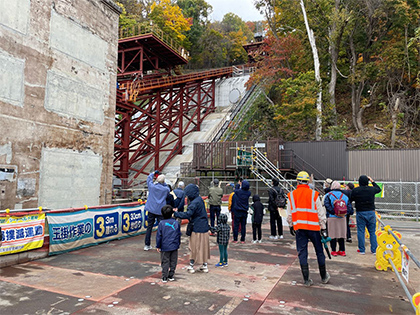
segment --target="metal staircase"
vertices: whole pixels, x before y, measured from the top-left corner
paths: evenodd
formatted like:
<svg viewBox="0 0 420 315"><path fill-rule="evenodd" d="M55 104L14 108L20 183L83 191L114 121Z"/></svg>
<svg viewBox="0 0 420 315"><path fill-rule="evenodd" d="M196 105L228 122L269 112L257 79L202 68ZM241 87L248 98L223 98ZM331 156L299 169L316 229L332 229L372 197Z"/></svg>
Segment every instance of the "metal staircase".
<svg viewBox="0 0 420 315"><path fill-rule="evenodd" d="M286 191L291 191L295 188L292 182L288 180L283 176L278 168L267 158L266 154L261 152L257 147L244 147L238 148L237 163L237 167L249 166L252 173L265 184L269 187L272 187L271 183L271 179L277 178L281 187ZM259 171L263 171L271 177L269 178L264 177Z"/></svg>

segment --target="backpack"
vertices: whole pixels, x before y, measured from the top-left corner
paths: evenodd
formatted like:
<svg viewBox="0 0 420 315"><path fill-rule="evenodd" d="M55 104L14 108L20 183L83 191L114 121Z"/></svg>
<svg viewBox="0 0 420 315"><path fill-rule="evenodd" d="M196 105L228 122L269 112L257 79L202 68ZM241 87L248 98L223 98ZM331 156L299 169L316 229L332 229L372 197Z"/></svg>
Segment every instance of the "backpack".
<svg viewBox="0 0 420 315"><path fill-rule="evenodd" d="M275 203L278 209L279 208L284 208L286 205L286 199L282 190L279 192L273 188L272 189L276 192Z"/></svg>
<svg viewBox="0 0 420 315"><path fill-rule="evenodd" d="M341 193L340 197L333 202L333 209L336 216L341 217L345 217L347 213L347 207L346 202L342 199L343 193Z"/></svg>

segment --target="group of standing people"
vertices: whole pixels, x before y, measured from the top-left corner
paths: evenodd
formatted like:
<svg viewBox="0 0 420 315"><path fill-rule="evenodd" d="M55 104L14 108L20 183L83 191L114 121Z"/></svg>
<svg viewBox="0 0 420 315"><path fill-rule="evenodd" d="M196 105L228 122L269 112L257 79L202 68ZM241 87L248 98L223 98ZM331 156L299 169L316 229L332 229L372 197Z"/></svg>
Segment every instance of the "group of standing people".
<svg viewBox="0 0 420 315"><path fill-rule="evenodd" d="M287 217L291 234L296 237L296 245L301 269L305 285L309 286L313 284L313 280L309 278L308 253L307 247L309 240L313 243L316 254L322 283L326 284L330 281L330 276L326 269L325 258L322 245L322 239L326 240L328 233L331 238L332 254L345 256L344 240L347 231L346 222L346 216L352 214L353 210L351 202L355 201L358 243L357 253L365 255L365 227L369 232L371 253L376 254L377 244L375 232L376 225L375 204L375 195L382 190L370 176L362 175L359 179L359 186L353 189L341 190L341 185L337 182L331 182L331 187L328 187L323 203L318 192L309 187L310 176L307 172L302 171L297 176L298 188L288 194ZM336 251L337 241L339 245L339 252Z"/></svg>
<svg viewBox="0 0 420 315"><path fill-rule="evenodd" d="M359 187L352 189L351 183L347 184L347 189L343 190L338 182L330 181L325 188L326 195L323 200L318 192L311 189L309 173L302 171L297 176L297 188L286 195L287 199L277 179L273 179L273 185L269 190L270 231L272 239L284 238L280 212L285 206L291 235L295 236L299 261L305 285L310 286L314 282L309 276L308 253L308 241L312 242L315 249L322 284L329 283L330 276L326 269L325 257L322 242L329 235L331 239L332 256L345 256L345 239L351 241L348 224L350 215L354 213L352 202L355 202L358 244L358 254L365 254L365 227L370 232L370 251L375 254L377 246L375 231L376 220L374 198L382 190L370 176L362 175L359 179ZM210 255L209 232L217 234L217 241L221 258L215 267L228 267L228 255L227 248L230 236L230 227L227 223L227 215L221 212L221 201L223 194L219 180L215 179L209 193L210 215L210 225L208 220L206 208L197 185L188 184L182 192L188 199L188 205L186 213L165 203L171 189L166 185L164 176L155 171L148 176L149 195L145 208L149 213L145 244L145 250L151 249L150 236L155 220L159 222L157 236L157 249L161 254L162 282L173 281L181 235L180 224L176 219L189 219L187 233L190 237L190 263L186 270L191 273L195 272L195 264L200 265L199 271L207 273ZM233 229L233 243L238 243L239 230L241 234L240 242L245 243L247 217L249 208L250 186L248 180L240 180L229 199L229 209L232 213ZM264 212L264 208L258 195L253 195L252 211L253 243L261 242L261 225Z"/></svg>

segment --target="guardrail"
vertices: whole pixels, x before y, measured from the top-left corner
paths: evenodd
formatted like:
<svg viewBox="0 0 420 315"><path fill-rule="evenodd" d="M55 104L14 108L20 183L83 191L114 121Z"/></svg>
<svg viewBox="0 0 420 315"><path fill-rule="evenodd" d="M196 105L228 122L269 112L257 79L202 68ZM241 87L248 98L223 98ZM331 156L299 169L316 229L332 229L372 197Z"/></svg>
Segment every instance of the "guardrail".
<svg viewBox="0 0 420 315"><path fill-rule="evenodd" d="M128 27L120 29L119 34L119 40L135 37L141 35L152 34L154 35L180 54L184 59L187 59L189 54L179 42L175 40L170 36L164 33L158 26L154 25L136 25L132 27Z"/></svg>
<svg viewBox="0 0 420 315"><path fill-rule="evenodd" d="M387 270L388 267L392 268L400 283L416 314L419 314L420 292L413 295L410 293L399 272L402 272L408 284L408 256L420 269L420 262L412 253L400 240L402 236L397 231L393 231L391 227L383 222L380 215L376 214L377 221L379 222L376 233L378 240L378 247L376 253L376 259L375 266L377 270ZM407 254L406 263L402 263L403 258L401 252L406 256ZM382 225L383 231L381 228Z"/></svg>

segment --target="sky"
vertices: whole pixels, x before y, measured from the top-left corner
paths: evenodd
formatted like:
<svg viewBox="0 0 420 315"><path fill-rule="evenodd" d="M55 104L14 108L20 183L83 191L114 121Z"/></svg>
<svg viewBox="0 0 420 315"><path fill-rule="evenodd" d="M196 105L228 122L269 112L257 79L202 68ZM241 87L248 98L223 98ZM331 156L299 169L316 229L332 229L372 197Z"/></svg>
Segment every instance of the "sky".
<svg viewBox="0 0 420 315"><path fill-rule="evenodd" d="M213 8L213 12L210 17L210 20L214 20L221 21L224 15L230 12L235 14L242 18L242 20L247 21L254 21L263 20L264 18L258 11L255 7L252 0L206 0L206 2L210 4Z"/></svg>

